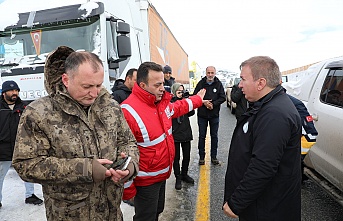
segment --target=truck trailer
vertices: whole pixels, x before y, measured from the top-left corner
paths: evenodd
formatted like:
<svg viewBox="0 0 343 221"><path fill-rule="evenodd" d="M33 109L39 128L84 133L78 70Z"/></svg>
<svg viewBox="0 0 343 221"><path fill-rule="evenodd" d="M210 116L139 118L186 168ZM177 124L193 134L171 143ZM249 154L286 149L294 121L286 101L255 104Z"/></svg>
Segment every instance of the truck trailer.
<svg viewBox="0 0 343 221"><path fill-rule="evenodd" d="M16 81L21 89L20 96L23 100L34 100L47 94L44 85L44 67L46 58L50 52L63 45L72 48L76 51L90 51L98 55L103 62L105 74L103 86L110 91L116 79L124 79L128 68L138 68L141 63L147 61L153 61L163 66L167 64L173 68L173 75L178 83L189 84L188 63L188 56L176 39L164 21L150 1L146 0L99 0L95 1L89 0L35 0L31 1L19 0L5 0L0 5L2 16L0 23L0 67L1 81L12 80Z"/></svg>

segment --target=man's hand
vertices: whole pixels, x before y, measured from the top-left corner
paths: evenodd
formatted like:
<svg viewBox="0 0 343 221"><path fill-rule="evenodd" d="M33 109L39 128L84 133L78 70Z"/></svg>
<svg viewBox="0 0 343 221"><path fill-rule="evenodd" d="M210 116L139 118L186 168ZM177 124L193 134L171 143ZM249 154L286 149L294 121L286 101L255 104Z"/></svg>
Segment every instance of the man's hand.
<svg viewBox="0 0 343 221"><path fill-rule="evenodd" d="M111 176L112 181L116 183L120 182L122 178L123 178L130 174L129 170L123 170L125 171L119 170L115 170L112 168L110 168Z"/></svg>
<svg viewBox="0 0 343 221"><path fill-rule="evenodd" d="M225 202L225 205L224 203L223 208L224 214L228 216L229 217L234 218L238 218L238 216L232 212L232 211L229 206L227 202Z"/></svg>
<svg viewBox="0 0 343 221"><path fill-rule="evenodd" d="M210 110L214 109L213 108L213 103L211 101L213 100L204 100L203 103L206 108Z"/></svg>
<svg viewBox="0 0 343 221"><path fill-rule="evenodd" d="M113 168L109 168L111 169L106 170L105 175L106 179L107 177L111 177L112 180L117 183L121 181L122 177L123 178L130 174L129 170L123 170L125 171L119 170L114 170ZM97 159L98 162L103 165L106 164L112 165L111 164L114 162L107 159ZM126 157L126 153L122 152L121 155L122 158L124 158Z"/></svg>
<svg viewBox="0 0 343 221"><path fill-rule="evenodd" d="M200 96L202 100L203 100L206 93L206 89L202 89L196 94L199 96Z"/></svg>
<svg viewBox="0 0 343 221"><path fill-rule="evenodd" d="M107 159L97 159L98 162L103 165L105 164L109 164L109 165L113 163L114 162ZM111 170L106 170L105 175L105 177L110 177L112 175L110 171Z"/></svg>

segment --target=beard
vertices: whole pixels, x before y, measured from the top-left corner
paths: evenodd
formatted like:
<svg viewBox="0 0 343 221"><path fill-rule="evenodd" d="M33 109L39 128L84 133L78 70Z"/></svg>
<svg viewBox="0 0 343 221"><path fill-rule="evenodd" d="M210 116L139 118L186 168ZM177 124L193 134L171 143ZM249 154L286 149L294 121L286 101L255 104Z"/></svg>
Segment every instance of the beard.
<svg viewBox="0 0 343 221"><path fill-rule="evenodd" d="M7 101L12 102L16 102L16 101L18 98L18 96L16 95L9 96L5 94L5 97Z"/></svg>

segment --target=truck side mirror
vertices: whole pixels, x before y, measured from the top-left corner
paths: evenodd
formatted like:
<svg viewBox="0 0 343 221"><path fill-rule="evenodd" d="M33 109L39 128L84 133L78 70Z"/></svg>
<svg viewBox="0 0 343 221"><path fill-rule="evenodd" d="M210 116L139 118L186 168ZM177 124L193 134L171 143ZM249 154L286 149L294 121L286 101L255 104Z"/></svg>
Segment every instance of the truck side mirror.
<svg viewBox="0 0 343 221"><path fill-rule="evenodd" d="M130 33L130 25L126 23L122 22L118 22L117 31L118 34L117 39L117 43L118 55L120 59L125 59L131 56L131 45L130 38L126 35Z"/></svg>
<svg viewBox="0 0 343 221"><path fill-rule="evenodd" d="M117 28L117 32L118 34L122 34L125 35L130 33L130 25L128 23L122 22L118 22Z"/></svg>

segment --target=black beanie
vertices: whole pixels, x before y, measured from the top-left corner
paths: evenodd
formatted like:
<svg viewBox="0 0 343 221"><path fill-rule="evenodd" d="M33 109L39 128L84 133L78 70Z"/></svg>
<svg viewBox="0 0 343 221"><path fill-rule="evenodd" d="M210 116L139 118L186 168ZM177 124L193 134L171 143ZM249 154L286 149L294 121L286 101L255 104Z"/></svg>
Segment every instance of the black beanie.
<svg viewBox="0 0 343 221"><path fill-rule="evenodd" d="M15 90L16 88L19 92L20 90L20 89L16 82L14 81L5 81L4 83L3 81L2 88L2 92L0 93L6 92L10 90Z"/></svg>

